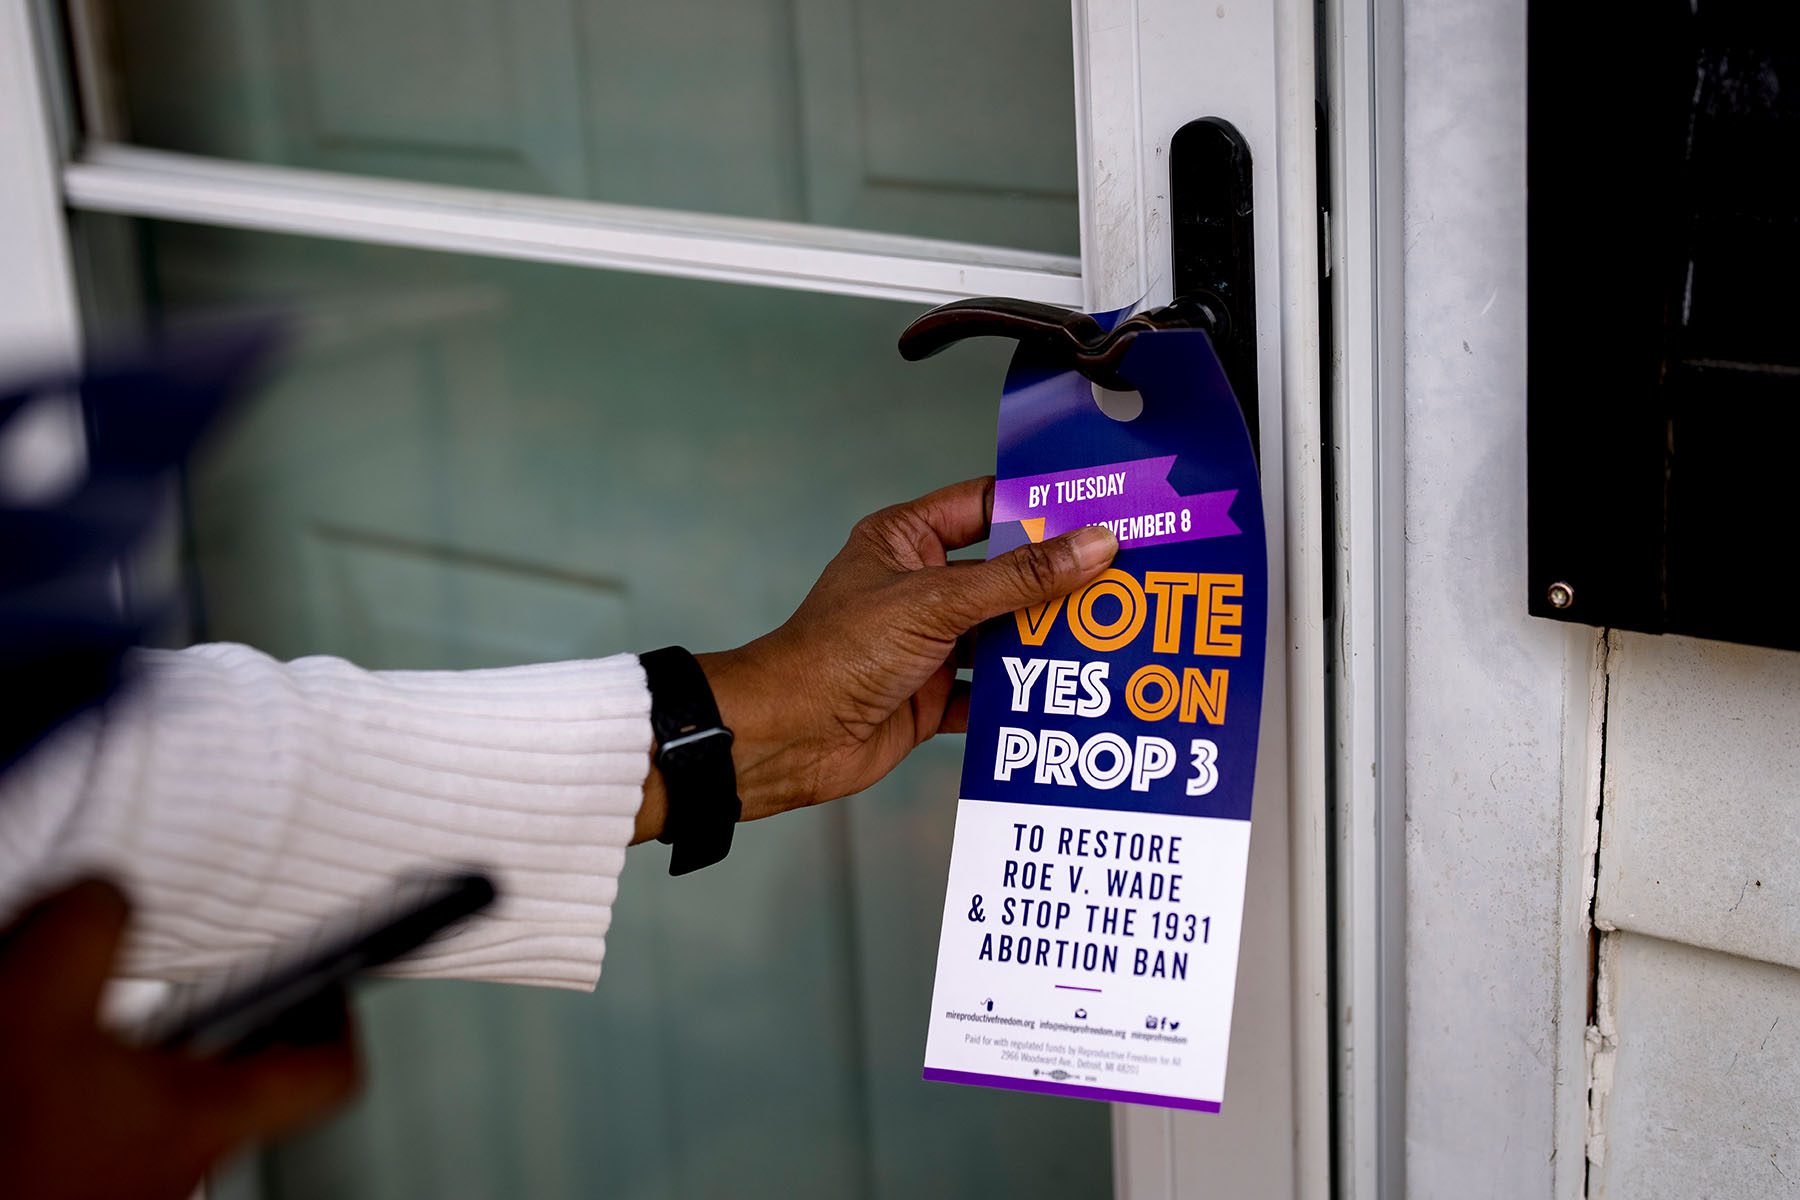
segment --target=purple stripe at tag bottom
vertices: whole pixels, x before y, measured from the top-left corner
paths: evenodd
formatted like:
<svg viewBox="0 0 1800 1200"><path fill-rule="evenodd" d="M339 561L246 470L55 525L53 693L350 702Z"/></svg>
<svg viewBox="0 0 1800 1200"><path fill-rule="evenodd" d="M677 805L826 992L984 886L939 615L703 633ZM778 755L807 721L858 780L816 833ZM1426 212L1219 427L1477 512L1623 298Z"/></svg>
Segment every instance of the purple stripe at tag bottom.
<svg viewBox="0 0 1800 1200"><path fill-rule="evenodd" d="M923 1079L965 1085L991 1087L1094 1100L1172 1107L1211 1113L1221 1112L1221 1102L1182 1098L1136 1092L927 1067L922 1072Z"/></svg>

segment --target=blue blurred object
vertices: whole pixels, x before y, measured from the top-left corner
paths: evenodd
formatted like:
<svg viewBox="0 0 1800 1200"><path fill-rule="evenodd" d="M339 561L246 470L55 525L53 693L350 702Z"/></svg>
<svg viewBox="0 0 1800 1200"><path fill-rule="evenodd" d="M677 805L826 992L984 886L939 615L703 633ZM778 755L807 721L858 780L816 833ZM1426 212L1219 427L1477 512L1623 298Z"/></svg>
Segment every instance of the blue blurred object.
<svg viewBox="0 0 1800 1200"><path fill-rule="evenodd" d="M155 529L170 478L207 428L258 376L280 341L276 325L260 323L162 343L150 351L98 359L84 372L59 374L0 388L0 442L19 431L20 417L36 400L79 397L86 444L86 462L68 486L52 497L22 498L0 478L0 771L5 770L63 721L104 699L119 685L121 657L170 606L174 597L149 597L127 606L119 585L121 566Z"/></svg>

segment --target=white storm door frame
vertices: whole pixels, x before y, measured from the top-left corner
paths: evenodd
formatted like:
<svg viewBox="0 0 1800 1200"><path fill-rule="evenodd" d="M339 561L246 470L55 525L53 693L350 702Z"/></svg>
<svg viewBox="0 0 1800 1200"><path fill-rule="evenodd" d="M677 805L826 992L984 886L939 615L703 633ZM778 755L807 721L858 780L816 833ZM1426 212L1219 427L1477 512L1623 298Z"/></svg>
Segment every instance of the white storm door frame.
<svg viewBox="0 0 1800 1200"><path fill-rule="evenodd" d="M806 225L534 197L207 159L92 140L66 154L57 106L104 103L104 88L64 80L41 0L0 0L0 266L14 283L0 297L0 348L66 357L80 346L79 313L62 207L242 228L927 303L988 293L1098 308L1170 300L1166 154L1174 129L1200 115L1230 119L1252 146L1256 211L1258 363L1264 484L1271 557L1271 636L1251 885L1227 1109L1215 1117L1115 1105L1116 1194L1125 1200L1245 1195L1320 1200L1330 1193L1331 1160L1326 861L1326 754L1318 294L1318 196L1314 157L1314 10L1309 0L1074 0L1082 259ZM86 128L104 134L107 114L88 111Z"/></svg>
<svg viewBox="0 0 1800 1200"><path fill-rule="evenodd" d="M46 83L52 77L41 62L49 48L40 38L31 4L24 0L0 0L0 181L0 278L7 282L0 290L0 364L10 373L39 361L67 363L80 349L80 319L59 184L61 145L50 104L55 93Z"/></svg>
<svg viewBox="0 0 1800 1200"><path fill-rule="evenodd" d="M1263 483L1271 562L1270 649L1239 983L1224 1111L1208 1117L1130 1106L1115 1106L1116 1193L1131 1200L1185 1200L1190 1197L1326 1197L1331 1189L1330 1025L1326 879L1327 825L1323 577L1324 513L1320 456L1319 217L1314 124L1314 8L1308 0L1215 3L1190 0L1077 0L1075 7L1085 304L1092 310L1171 300L1167 154L1174 131L1192 119L1214 115L1232 122L1252 149L1255 220L1257 353Z"/></svg>
<svg viewBox="0 0 1800 1200"><path fill-rule="evenodd" d="M1334 1049L1337 1191L1342 1200L1374 1200L1405 1195L1406 988L1405 845L1405 516L1403 412L1402 0L1330 0L1322 39L1330 163L1328 255L1334 350L1330 391L1335 519L1332 583L1337 600L1331 652L1336 691L1332 727L1335 976Z"/></svg>

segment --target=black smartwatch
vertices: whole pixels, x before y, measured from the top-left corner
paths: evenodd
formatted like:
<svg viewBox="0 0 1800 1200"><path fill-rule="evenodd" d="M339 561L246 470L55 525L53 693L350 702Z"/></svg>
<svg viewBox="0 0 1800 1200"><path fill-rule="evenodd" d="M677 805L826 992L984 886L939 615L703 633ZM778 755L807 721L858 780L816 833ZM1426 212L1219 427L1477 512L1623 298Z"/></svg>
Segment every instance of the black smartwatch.
<svg viewBox="0 0 1800 1200"><path fill-rule="evenodd" d="M651 697L651 722L656 744L653 760L664 780L667 803L661 841L672 846L670 875L682 875L716 863L728 854L741 812L731 748L734 735L723 723L706 676L691 653L680 647L668 647L640 655Z"/></svg>

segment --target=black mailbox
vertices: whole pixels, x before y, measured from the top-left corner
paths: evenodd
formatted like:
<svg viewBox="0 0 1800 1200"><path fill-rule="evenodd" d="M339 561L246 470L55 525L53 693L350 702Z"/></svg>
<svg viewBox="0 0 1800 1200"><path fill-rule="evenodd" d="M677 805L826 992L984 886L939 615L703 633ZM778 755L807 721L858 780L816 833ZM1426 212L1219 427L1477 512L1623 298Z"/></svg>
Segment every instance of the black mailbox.
<svg viewBox="0 0 1800 1200"><path fill-rule="evenodd" d="M1529 604L1535 616L1800 649L1796 557L1800 543L1800 6L1747 0L1569 3L1531 0L1529 39Z"/></svg>

